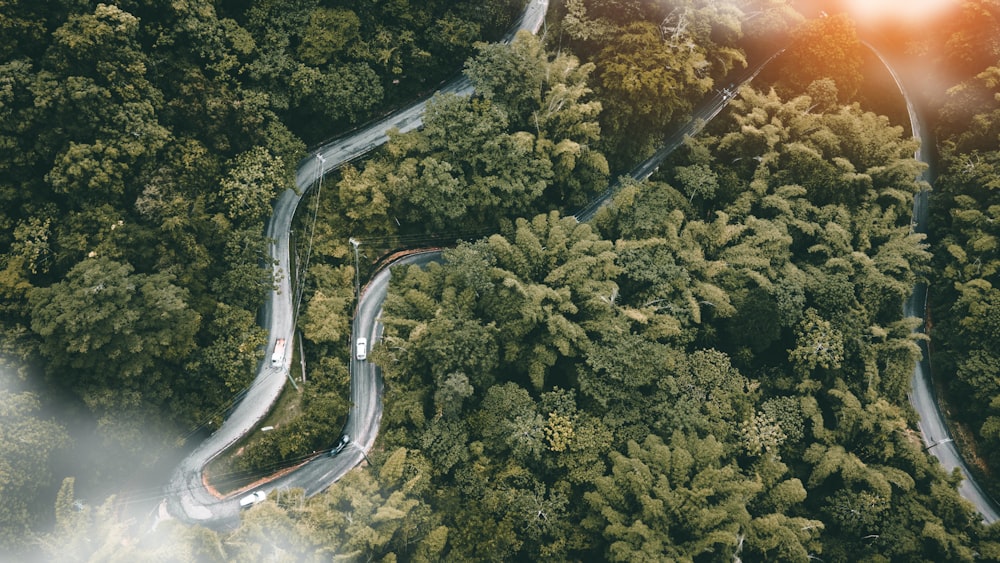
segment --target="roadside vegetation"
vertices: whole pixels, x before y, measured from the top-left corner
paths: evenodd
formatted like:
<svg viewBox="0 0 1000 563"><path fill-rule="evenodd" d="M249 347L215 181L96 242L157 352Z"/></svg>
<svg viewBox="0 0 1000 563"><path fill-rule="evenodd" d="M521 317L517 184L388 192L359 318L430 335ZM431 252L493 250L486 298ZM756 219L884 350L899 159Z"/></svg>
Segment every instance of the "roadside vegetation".
<svg viewBox="0 0 1000 563"><path fill-rule="evenodd" d="M968 458L995 498L1000 498L1000 355L996 348L1000 338L1000 92L1000 47L995 30L1000 29L1000 2L966 3L951 22L929 40L937 68L948 69L953 81L945 94L936 100L939 113L937 132L940 156L931 211L934 278L930 288L934 369L945 386L951 415L965 426L972 438L963 448L978 455Z"/></svg>
<svg viewBox="0 0 1000 563"><path fill-rule="evenodd" d="M785 2L565 0L554 6L544 40L523 33L509 46L473 42L498 36L521 5L377 2L377 6L258 0L247 6L131 3L45 10L17 3L0 8L5 33L0 98L0 177L0 285L5 353L23 360L23 379L61 390L93 415L102 436L135 455L148 433L134 431L139 420L169 431L218 417L230 397L248 384L264 341L253 317L269 284L261 234L271 198L286 186L305 146L431 88L463 61L477 95L434 97L419 131L394 135L374 156L329 175L296 226L306 283L301 318L310 383L294 402L303 414L246 445L245 469L256 470L333 444L346 409L354 271L351 236L358 240L362 275L388 250L447 245L442 264L395 270L384 313L385 337L369 354L385 375L385 413L371 462L312 499L288 490L243 513L240 528L223 532L166 522L155 535L137 535L113 498L78 505L72 478L56 494L53 530L39 529L30 496L51 485L47 461L66 441L65 422L42 416L34 393L6 385L0 448L23 461L2 475L0 523L7 549L31 547L49 558L204 561L315 560L805 560L963 561L1000 559L1000 527L986 527L923 447L906 397L922 319L902 318L902 302L919 279L933 283L935 368L954 375L950 388L991 465L1000 433L993 337L999 337L994 198L1000 134L998 11L994 0L964 2L965 23L941 32L940 66L961 59L961 75L940 106L941 165L930 240L911 232L911 205L923 169L898 108L874 93L853 23L843 15L806 21ZM784 44L788 51L696 138L690 138L646 182L623 181L612 202L585 225L571 215L642 158L707 95ZM38 447L25 451L8 427L24 429Z"/></svg>
<svg viewBox="0 0 1000 563"><path fill-rule="evenodd" d="M3 386L17 396L4 415L2 451L18 458L0 472L0 522L5 550L33 544L42 513L50 513L59 480L70 470L81 498L97 505L121 480L150 471L188 438L216 427L235 398L251 383L267 337L255 321L265 293L273 284L263 229L275 195L292 186L293 173L307 145L386 111L454 74L477 40L498 38L522 7L519 2L383 1L330 5L317 0L233 2L32 2L0 2L0 355L16 380ZM19 438L6 429L37 428L35 454L21 462ZM321 384L309 403L325 402L329 421L343 419L344 398L327 401ZM45 469L59 457L75 460L57 474ZM336 367L317 371L316 383L336 380Z"/></svg>

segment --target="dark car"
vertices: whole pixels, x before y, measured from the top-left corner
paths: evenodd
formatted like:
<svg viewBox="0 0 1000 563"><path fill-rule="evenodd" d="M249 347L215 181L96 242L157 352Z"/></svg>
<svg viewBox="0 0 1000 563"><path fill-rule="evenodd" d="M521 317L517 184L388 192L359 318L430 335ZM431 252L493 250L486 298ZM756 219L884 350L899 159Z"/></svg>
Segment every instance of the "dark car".
<svg viewBox="0 0 1000 563"><path fill-rule="evenodd" d="M349 436L345 434L341 438L334 448L331 450L330 455L336 455L340 453L350 442Z"/></svg>

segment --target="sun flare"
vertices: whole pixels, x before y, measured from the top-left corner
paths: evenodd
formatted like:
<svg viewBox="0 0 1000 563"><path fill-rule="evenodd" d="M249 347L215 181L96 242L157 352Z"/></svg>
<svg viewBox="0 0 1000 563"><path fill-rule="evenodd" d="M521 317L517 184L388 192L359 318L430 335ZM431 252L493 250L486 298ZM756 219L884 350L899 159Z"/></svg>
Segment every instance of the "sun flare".
<svg viewBox="0 0 1000 563"><path fill-rule="evenodd" d="M949 8L957 4L957 0L844 0L844 8L860 23L884 23L892 20L903 21L909 23L922 22L939 15Z"/></svg>

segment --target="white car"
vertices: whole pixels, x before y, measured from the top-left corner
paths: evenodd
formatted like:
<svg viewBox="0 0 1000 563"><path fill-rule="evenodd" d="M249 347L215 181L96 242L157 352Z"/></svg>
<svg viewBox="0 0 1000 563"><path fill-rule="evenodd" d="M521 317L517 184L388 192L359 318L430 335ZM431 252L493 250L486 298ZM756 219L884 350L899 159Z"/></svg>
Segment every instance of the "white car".
<svg viewBox="0 0 1000 563"><path fill-rule="evenodd" d="M357 339L356 344L356 360L365 360L367 356L367 339L363 337Z"/></svg>
<svg viewBox="0 0 1000 563"><path fill-rule="evenodd" d="M241 508L249 507L265 500L267 496L266 492L262 490L258 490L240 499L239 504Z"/></svg>

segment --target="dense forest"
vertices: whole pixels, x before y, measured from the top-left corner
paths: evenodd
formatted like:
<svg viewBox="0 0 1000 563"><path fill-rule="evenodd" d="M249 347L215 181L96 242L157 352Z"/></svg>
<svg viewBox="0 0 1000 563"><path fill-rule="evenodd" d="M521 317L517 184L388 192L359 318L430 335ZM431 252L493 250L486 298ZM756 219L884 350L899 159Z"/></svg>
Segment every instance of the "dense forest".
<svg viewBox="0 0 1000 563"><path fill-rule="evenodd" d="M251 382L266 336L256 323L256 313L273 282L266 258L265 224L274 195L292 186L293 172L307 145L405 102L456 72L477 40L498 38L521 8L520 2L409 2L393 0L329 4L318 0L234 2L34 2L0 1L0 352L5 361L2 444L6 464L0 474L0 534L5 545L29 543L37 492L50 488L48 462L62 452L91 493L155 463L193 428L217 425L229 405ZM71 443L60 425L74 429Z"/></svg>
<svg viewBox="0 0 1000 563"><path fill-rule="evenodd" d="M932 201L933 280L931 292L935 369L947 384L946 394L957 407L951 413L965 425L964 446L995 498L1000 496L1000 364L996 343L1000 340L1000 224L993 223L1000 218L1000 41L996 30L1000 29L1000 2L966 3L940 35L927 41L935 47L935 66L949 71L954 83L936 102L939 114L937 131L940 154L936 193Z"/></svg>
<svg viewBox="0 0 1000 563"><path fill-rule="evenodd" d="M279 0L203 3L138 1L112 3L0 4L0 140L0 273L3 355L21 370L0 387L0 541L9 550L30 549L54 560L636 560L1000 560L1000 528L985 526L922 445L906 396L923 320L903 317L901 305L919 279L931 282L933 360L988 472L1000 443L1000 360L989 343L998 336L996 167L1000 166L1000 5L990 0L965 1L952 22L908 48L931 51L950 87L933 98L940 152L930 239L911 232L912 195L926 187L906 128L875 112L900 100L874 99L854 23L844 14L807 21L784 1L565 0L552 7L545 37L521 35L509 46L475 42L500 36L521 3ZM150 439L169 449L188 428L219 417L252 376L264 340L254 315L271 283L262 230L274 195L287 188L304 148L426 91L463 65L476 90L474 97L435 96L418 131L395 135L375 156L333 173L295 230L315 229L300 324L311 369L298 420L248 447L237 463L252 471L332 442L344 415L354 272L349 236L361 241L366 273L384 253L398 248L446 244L442 263L395 271L383 316L386 334L370 355L385 375L385 416L371 462L312 499L292 490L244 513L240 528L222 532L168 522L143 535L114 497L80 503L72 477L55 494L51 462L70 445L69 426L93 417L105 451L153 465ZM706 97L784 45L787 51L696 138L688 138L648 182L621 181L612 201L588 224L571 215L646 155ZM51 488L55 522L47 524L33 497ZM108 465L81 467L80 481L118 476ZM65 400L67 415L51 416L50 397Z"/></svg>

